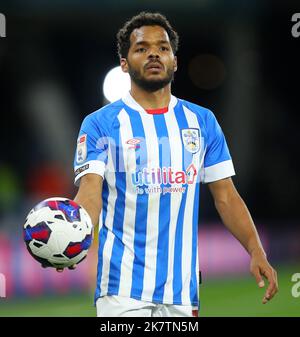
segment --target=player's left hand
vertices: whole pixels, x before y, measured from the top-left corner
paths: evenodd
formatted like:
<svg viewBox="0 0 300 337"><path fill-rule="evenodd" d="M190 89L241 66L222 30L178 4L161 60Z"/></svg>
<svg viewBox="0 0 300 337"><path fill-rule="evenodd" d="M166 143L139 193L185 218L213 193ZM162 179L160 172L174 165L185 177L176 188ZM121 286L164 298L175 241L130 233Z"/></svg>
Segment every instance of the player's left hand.
<svg viewBox="0 0 300 337"><path fill-rule="evenodd" d="M265 304L272 299L279 289L278 286L277 273L268 262L266 256L262 253L254 253L251 257L250 270L253 275L254 276L259 287L262 288L266 285L265 284L263 277L266 278L269 284L266 290L263 298L262 303Z"/></svg>

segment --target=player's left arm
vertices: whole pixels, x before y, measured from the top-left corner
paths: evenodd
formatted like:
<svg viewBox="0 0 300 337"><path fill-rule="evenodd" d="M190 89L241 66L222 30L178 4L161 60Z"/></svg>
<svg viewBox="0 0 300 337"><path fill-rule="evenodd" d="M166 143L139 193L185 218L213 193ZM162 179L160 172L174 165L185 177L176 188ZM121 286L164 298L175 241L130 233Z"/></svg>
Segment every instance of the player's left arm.
<svg viewBox="0 0 300 337"><path fill-rule="evenodd" d="M264 250L255 226L249 211L243 200L236 189L231 178L226 178L208 184L210 191L212 194L216 208L224 224L227 228L240 242L250 255L251 259L250 270L257 282L259 287L264 287L264 283L263 276L270 282L263 298L263 304L267 303L278 291L278 287L277 274L268 261Z"/></svg>

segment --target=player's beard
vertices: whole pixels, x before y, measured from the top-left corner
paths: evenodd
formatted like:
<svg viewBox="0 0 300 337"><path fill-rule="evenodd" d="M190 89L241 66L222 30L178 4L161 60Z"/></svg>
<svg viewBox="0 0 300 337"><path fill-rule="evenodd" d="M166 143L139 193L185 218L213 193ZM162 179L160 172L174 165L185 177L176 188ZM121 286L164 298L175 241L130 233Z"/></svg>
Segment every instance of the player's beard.
<svg viewBox="0 0 300 337"><path fill-rule="evenodd" d="M168 68L167 72L165 77L161 79L147 79L141 75L141 73L128 64L128 71L132 81L138 86L144 90L150 92L154 92L163 88L174 80L174 70L170 68Z"/></svg>

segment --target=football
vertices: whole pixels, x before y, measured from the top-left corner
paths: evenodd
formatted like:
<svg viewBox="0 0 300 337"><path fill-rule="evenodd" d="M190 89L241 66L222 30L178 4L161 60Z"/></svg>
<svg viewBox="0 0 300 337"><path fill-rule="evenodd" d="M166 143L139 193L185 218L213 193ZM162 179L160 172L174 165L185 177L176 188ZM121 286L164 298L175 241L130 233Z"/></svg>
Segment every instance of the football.
<svg viewBox="0 0 300 337"><path fill-rule="evenodd" d="M28 250L32 257L42 264L43 267L65 268L81 262L87 255L88 250L91 245L93 237L93 227L91 219L85 209L72 200L65 198L56 197L47 199L39 203L30 211L26 219L23 230L24 240Z"/></svg>

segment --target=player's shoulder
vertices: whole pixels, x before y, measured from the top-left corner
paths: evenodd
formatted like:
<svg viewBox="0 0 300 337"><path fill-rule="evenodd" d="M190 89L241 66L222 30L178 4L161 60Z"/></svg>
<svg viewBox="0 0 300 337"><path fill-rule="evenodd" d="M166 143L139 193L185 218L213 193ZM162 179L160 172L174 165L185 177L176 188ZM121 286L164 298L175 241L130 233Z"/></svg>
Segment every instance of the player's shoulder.
<svg viewBox="0 0 300 337"><path fill-rule="evenodd" d="M186 108L190 111L196 114L198 118L199 118L204 122L213 117L214 117L214 115L212 111L210 109L195 103L182 99L178 99L179 102Z"/></svg>
<svg viewBox="0 0 300 337"><path fill-rule="evenodd" d="M109 133L114 122L119 113L125 105L121 99L120 100L110 103L98 109L87 115L84 119L83 124L86 128L88 127L99 128L107 134L109 134Z"/></svg>

